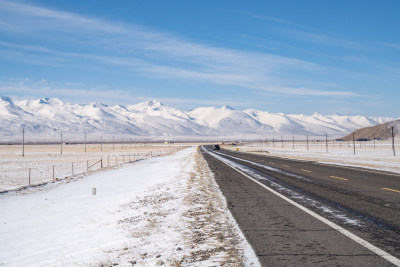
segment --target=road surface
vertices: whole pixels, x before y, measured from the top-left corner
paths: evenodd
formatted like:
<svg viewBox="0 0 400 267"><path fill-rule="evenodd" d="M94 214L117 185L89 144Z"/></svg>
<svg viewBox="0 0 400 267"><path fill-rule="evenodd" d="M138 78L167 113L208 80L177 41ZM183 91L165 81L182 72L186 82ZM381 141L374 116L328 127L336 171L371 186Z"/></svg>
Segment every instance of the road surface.
<svg viewBox="0 0 400 267"><path fill-rule="evenodd" d="M307 161L303 161L223 150L214 152L210 147L202 147L201 150L222 192L226 198L229 208L258 257L263 266L400 266L400 175L381 171L330 165Z"/></svg>

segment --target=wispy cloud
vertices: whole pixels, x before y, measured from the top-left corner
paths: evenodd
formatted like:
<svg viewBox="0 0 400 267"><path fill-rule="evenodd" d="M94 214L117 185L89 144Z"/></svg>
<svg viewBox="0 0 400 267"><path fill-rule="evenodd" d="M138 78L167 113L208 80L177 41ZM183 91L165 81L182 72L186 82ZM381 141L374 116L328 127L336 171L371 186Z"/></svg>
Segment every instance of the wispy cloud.
<svg viewBox="0 0 400 267"><path fill-rule="evenodd" d="M305 26L304 25L292 22L288 20L275 17L270 16L266 16L255 14L246 14L249 16L253 18L254 18L258 19L275 23L282 24L290 26L293 26L303 28L309 28Z"/></svg>
<svg viewBox="0 0 400 267"><path fill-rule="evenodd" d="M296 39L299 40L312 43L328 45L329 46L336 46L350 48L361 48L365 47L363 45L356 42L324 34L306 32L304 31L293 30L290 30L286 31L291 37Z"/></svg>
<svg viewBox="0 0 400 267"><path fill-rule="evenodd" d="M26 98L30 99L35 98L38 96L55 97L67 100L73 102L81 103L94 102L103 99L109 102L105 104L131 104L147 100L147 98L134 95L134 90L132 93L121 90L106 88L103 86L97 86L80 84L70 85L60 85L51 83L44 80L38 81L34 81L27 79L2 79L0 82L0 95L5 95L14 97L17 99L22 98ZM120 95L124 95L123 103L121 103Z"/></svg>
<svg viewBox="0 0 400 267"><path fill-rule="evenodd" d="M156 77L185 79L190 80L195 79L220 84L243 87L254 90L269 91L275 93L292 95L343 96L355 96L352 92L329 91L324 88L315 88L309 87L306 77L298 86L293 87L287 74L295 72L306 75L315 75L324 71L324 67L315 63L297 59L262 53L256 53L210 46L193 42L188 40L135 25L110 22L106 20L46 8L22 3L6 1L0 1L0 13L3 23L14 25L14 28L3 28L8 31L23 32L29 36L44 34L50 39L54 36L53 42L59 42L61 38L66 42L73 43L78 48L73 51L60 51L56 49L32 45L23 45L0 42L0 46L14 50L15 54L9 53L8 57L13 57L35 64L37 53L47 56L48 61L55 65L59 62L70 62L74 65L80 59L106 64ZM331 39L327 36L311 35L301 32L292 32L300 38L304 38L312 41L330 43ZM291 24L291 22L271 17L263 17L269 20L285 24ZM342 40L340 45L353 45Z"/></svg>
<svg viewBox="0 0 400 267"><path fill-rule="evenodd" d="M39 96L44 97L55 97L67 101L84 104L101 100L103 104L114 105L114 104L125 105L129 105L151 100L151 96L145 96L139 95L133 90L128 92L124 90L112 89L102 86L79 84L64 84L62 85L51 83L45 80L35 81L27 79L2 79L0 76L0 95L6 95L16 99L37 99ZM267 105L268 101L254 99L252 98L237 100L236 98L228 96L222 100L214 99L204 99L181 97L157 97L157 100L167 105L181 107L185 109L192 109L197 107L212 106L219 107L225 105L229 105L238 109L243 108L257 104ZM119 97L122 95L124 96L123 100ZM10 91L16 93L9 94Z"/></svg>
<svg viewBox="0 0 400 267"><path fill-rule="evenodd" d="M378 44L383 46L398 50L400 50L400 44L394 43L388 43L378 42Z"/></svg>

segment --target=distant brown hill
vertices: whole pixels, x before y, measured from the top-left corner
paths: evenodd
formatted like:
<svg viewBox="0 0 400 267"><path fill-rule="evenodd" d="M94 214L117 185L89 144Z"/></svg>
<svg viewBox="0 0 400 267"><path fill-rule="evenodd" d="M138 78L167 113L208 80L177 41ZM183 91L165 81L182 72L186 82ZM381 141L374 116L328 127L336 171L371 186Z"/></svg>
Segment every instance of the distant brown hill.
<svg viewBox="0 0 400 267"><path fill-rule="evenodd" d="M394 132L395 136L400 134L400 119L398 120L397 120L381 124L374 126L362 128L355 131L354 132L354 136L355 140L360 139L367 139L371 140L375 138L376 139L386 139L391 138L392 134L392 127L394 128ZM348 140L352 140L353 136L353 133L352 133L348 135L341 138L346 141Z"/></svg>

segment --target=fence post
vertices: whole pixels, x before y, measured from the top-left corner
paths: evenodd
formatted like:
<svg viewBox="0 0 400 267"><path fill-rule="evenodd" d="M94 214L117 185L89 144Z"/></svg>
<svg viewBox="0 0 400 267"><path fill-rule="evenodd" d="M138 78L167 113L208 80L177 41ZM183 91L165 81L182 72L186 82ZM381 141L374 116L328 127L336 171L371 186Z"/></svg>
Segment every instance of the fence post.
<svg viewBox="0 0 400 267"><path fill-rule="evenodd" d="M123 159L123 164L124 162L124 155L122 155Z"/></svg>
<svg viewBox="0 0 400 267"><path fill-rule="evenodd" d="M74 166L72 161L72 175L74 175Z"/></svg>
<svg viewBox="0 0 400 267"><path fill-rule="evenodd" d="M30 187L31 183L31 168L29 168L29 177L28 184Z"/></svg>
<svg viewBox="0 0 400 267"><path fill-rule="evenodd" d="M55 180L55 167L53 164L53 183Z"/></svg>
<svg viewBox="0 0 400 267"><path fill-rule="evenodd" d="M307 144L307 151L309 151L309 146L308 133L307 135L307 140L306 138L307 142L306 140Z"/></svg>
<svg viewBox="0 0 400 267"><path fill-rule="evenodd" d="M353 152L355 156L355 142L354 133L354 131L352 136L353 138L353 150L354 152Z"/></svg>
<svg viewBox="0 0 400 267"><path fill-rule="evenodd" d="M89 169L89 160L87 160L87 172Z"/></svg>
<svg viewBox="0 0 400 267"><path fill-rule="evenodd" d="M117 156L115 156L116 160L116 165L118 165L118 161Z"/></svg>
<svg viewBox="0 0 400 267"><path fill-rule="evenodd" d="M101 168L103 168L103 159L101 157Z"/></svg>
<svg viewBox="0 0 400 267"><path fill-rule="evenodd" d="M283 148L283 137L281 135L281 140L282 150Z"/></svg>
<svg viewBox="0 0 400 267"><path fill-rule="evenodd" d="M107 167L111 166L110 165L110 158L108 154L108 156Z"/></svg>

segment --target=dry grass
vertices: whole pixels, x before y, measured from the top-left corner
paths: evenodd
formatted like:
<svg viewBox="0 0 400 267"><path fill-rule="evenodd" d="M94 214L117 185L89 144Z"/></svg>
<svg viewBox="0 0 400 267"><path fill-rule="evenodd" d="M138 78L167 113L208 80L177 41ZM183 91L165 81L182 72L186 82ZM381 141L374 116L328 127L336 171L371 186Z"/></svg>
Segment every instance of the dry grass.
<svg viewBox="0 0 400 267"><path fill-rule="evenodd" d="M185 238L191 248L190 255L184 259L184 265L188 265L203 262L208 260L215 261L217 266L243 266L243 254L237 249L238 239L236 235L232 230L233 228L227 218L224 200L221 196L218 188L203 158L199 153L196 157L196 172L191 174L187 184L187 190L189 194L185 196L184 201L190 208L183 214L184 218L188 224L188 230L185 234Z"/></svg>

